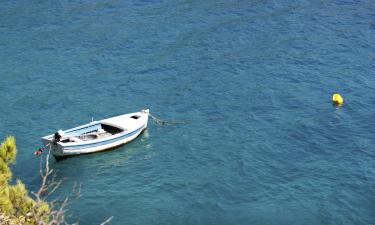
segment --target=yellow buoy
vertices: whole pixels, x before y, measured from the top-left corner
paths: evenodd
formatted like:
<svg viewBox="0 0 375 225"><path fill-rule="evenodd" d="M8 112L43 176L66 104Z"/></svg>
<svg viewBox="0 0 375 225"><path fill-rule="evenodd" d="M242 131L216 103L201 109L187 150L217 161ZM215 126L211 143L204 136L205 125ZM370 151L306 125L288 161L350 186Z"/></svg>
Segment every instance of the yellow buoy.
<svg viewBox="0 0 375 225"><path fill-rule="evenodd" d="M341 95L336 93L336 94L333 95L332 98L333 103L336 104L340 105L343 104L344 101Z"/></svg>

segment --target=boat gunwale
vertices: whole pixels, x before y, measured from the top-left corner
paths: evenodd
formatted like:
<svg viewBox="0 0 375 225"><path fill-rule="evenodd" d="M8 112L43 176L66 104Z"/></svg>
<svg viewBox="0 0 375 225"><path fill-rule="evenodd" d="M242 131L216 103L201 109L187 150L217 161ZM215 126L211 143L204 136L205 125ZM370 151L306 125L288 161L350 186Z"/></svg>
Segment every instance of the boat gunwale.
<svg viewBox="0 0 375 225"><path fill-rule="evenodd" d="M117 134L106 137L101 139L96 139L87 141L68 143L64 143L58 142L57 144L64 148L66 147L83 146L87 145L96 144L112 140L124 137L125 139L125 136L130 135L144 128L146 126L144 125L140 126L142 127L136 128L136 129L129 132L127 132L128 130L122 132Z"/></svg>
<svg viewBox="0 0 375 225"><path fill-rule="evenodd" d="M64 133L68 133L81 130L82 129L89 128L90 126L94 126L101 123L99 122L101 121L95 121L91 122L87 124L81 125L77 127L71 128L67 130L64 130ZM54 134L49 134L51 135L48 135L41 138L49 141L51 141L50 138L53 137Z"/></svg>
<svg viewBox="0 0 375 225"><path fill-rule="evenodd" d="M93 121L89 123L85 124L65 130L63 130L65 134L70 134L68 133L74 132L91 127L91 126L95 126L99 124L102 124L110 126L115 127L122 130L121 132L114 135L109 136L101 139L99 140L110 139L117 135L123 134L125 132L129 133L133 131L128 132L129 130L125 127L116 125L117 124L110 123L108 120L118 117L126 116L130 116L129 117L133 115L139 114L139 112L135 112L133 113L124 114L97 121ZM50 134L43 137L42 136L42 140L51 141L54 134ZM70 144L72 143L64 143L58 142L63 146L65 146ZM91 141L96 142L97 138L96 140L88 140Z"/></svg>
<svg viewBox="0 0 375 225"><path fill-rule="evenodd" d="M70 150L68 149L74 150L75 146L77 150L85 148L83 146L97 145L101 143L107 142L111 143L111 141L114 142L130 137L146 128L147 126L148 112L145 123L142 123L140 127L134 128L130 130L122 126L118 126L108 121L110 119L118 117L136 115L142 112L136 112L132 113L124 114L97 121L93 121L89 123L68 129L63 131L67 134L72 132L76 132L82 129L86 129L99 124L103 124L111 126L118 128L122 130L120 133L115 134L105 137L97 139L79 142L65 142L67 143L59 142L55 143L63 149ZM51 134L43 137L41 139L47 142L52 143L53 135L55 134Z"/></svg>
<svg viewBox="0 0 375 225"><path fill-rule="evenodd" d="M103 119L99 121L93 121L89 123L74 127L63 131L66 133L72 132L74 131L78 131L82 129L87 128L91 126L94 126L98 124L103 124L115 127L124 130L122 131L126 131L126 128L121 126L116 125L108 122L107 120L112 119L117 117L126 116L130 116L141 113L139 112L133 112L135 113L131 113L114 116L109 118ZM43 137L41 138L50 141L50 138L53 137L54 134L50 134Z"/></svg>
<svg viewBox="0 0 375 225"><path fill-rule="evenodd" d="M87 142L85 143L80 142L80 144L66 145L60 145L60 143L58 143L62 148L63 151L71 151L80 150L93 147L97 147L95 146L90 146L91 145L95 145L100 144L98 145L99 147L101 143L105 142L109 142L108 144L122 140L133 136L145 129L145 125L142 125L142 126L138 128L131 132L129 132L120 136L111 138L106 140L102 139L100 141L88 143ZM85 148L84 146L89 146L87 147ZM101 144L104 145L106 144Z"/></svg>

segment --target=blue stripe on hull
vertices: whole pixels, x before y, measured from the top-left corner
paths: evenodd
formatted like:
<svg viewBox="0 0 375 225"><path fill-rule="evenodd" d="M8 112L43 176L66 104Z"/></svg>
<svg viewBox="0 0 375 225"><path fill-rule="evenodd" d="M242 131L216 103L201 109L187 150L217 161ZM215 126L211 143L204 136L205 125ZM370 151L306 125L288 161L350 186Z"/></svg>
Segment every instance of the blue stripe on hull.
<svg viewBox="0 0 375 225"><path fill-rule="evenodd" d="M145 126L143 124L143 126L131 132L115 138L104 141L94 142L96 143L83 144L79 144L72 146L62 146L63 150L76 150L88 148L95 147L112 143L120 140L125 139L134 135L142 130Z"/></svg>

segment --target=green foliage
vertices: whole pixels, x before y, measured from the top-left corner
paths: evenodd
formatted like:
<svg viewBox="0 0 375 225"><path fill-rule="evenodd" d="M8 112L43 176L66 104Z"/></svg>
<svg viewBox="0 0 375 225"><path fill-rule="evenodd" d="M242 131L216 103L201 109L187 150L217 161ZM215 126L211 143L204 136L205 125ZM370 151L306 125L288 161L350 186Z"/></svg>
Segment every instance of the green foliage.
<svg viewBox="0 0 375 225"><path fill-rule="evenodd" d="M14 214L17 216L25 215L32 210L32 209L35 205L35 204L34 200L29 197L26 189L24 184L19 180L17 180L17 184L9 187L9 198L13 204Z"/></svg>
<svg viewBox="0 0 375 225"><path fill-rule="evenodd" d="M0 146L0 212L7 213L5 214L13 213L13 207L12 203L9 198L9 187L8 182L10 179L12 175L8 165L15 162L16 149L16 145L14 137L7 137L4 141Z"/></svg>
<svg viewBox="0 0 375 225"><path fill-rule="evenodd" d="M40 202L38 203L30 197L24 185L19 179L15 185L8 184L12 175L9 166L11 163L15 163L16 155L17 151L15 138L10 136L6 138L0 146L0 224L37 224L36 218L44 221L44 222L48 221L48 217L50 209L48 203L44 202Z"/></svg>
<svg viewBox="0 0 375 225"><path fill-rule="evenodd" d="M11 177L11 173L8 166L1 157L0 160L0 186L2 186L6 184Z"/></svg>
<svg viewBox="0 0 375 225"><path fill-rule="evenodd" d="M9 186L7 185L0 185L0 212L7 214L11 214L13 211L13 207L12 203L9 198Z"/></svg>
<svg viewBox="0 0 375 225"><path fill-rule="evenodd" d="M14 137L12 136L8 136L1 145L0 148L0 156L3 160L4 162L8 164L10 163L14 163L16 158L17 149L16 148L16 142Z"/></svg>

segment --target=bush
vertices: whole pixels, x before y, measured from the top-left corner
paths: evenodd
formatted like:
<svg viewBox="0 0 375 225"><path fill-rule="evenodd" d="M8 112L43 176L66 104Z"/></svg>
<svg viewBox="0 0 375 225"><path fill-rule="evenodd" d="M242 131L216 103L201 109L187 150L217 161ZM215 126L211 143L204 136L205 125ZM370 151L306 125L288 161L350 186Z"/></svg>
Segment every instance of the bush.
<svg viewBox="0 0 375 225"><path fill-rule="evenodd" d="M12 174L9 168L9 164L15 163L16 155L17 151L15 137L9 136L4 140L0 146L0 224L34 224L47 223L49 218L50 211L48 203L43 201L36 201L30 197L22 181L18 180L15 185L10 185L9 183L12 177Z"/></svg>

